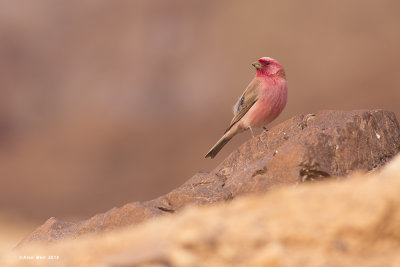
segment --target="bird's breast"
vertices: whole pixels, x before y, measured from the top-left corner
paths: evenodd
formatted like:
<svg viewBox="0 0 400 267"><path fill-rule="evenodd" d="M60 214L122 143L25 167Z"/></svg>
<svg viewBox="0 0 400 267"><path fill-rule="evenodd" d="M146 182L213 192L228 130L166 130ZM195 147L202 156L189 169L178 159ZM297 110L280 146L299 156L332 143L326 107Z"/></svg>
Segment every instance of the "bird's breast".
<svg viewBox="0 0 400 267"><path fill-rule="evenodd" d="M287 99L287 85L285 79L280 79L277 81L267 81L260 89L260 95L258 100L255 104L249 111L244 121L244 127L260 127L268 124L278 117L286 105Z"/></svg>

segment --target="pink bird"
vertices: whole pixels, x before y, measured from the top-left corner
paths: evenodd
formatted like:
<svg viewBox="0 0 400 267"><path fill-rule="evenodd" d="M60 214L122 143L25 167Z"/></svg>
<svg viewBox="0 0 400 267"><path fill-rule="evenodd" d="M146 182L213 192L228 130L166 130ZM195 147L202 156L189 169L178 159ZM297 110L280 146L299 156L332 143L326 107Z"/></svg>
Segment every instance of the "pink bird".
<svg viewBox="0 0 400 267"><path fill-rule="evenodd" d="M236 134L244 131L250 129L254 139L253 127L264 127L278 117L286 105L287 99L287 84L284 70L281 64L277 61L269 57L263 57L252 64L256 69L256 75L247 87L244 92L238 100L233 109L234 116L229 127L221 138L210 150L205 157L214 158L217 154Z"/></svg>

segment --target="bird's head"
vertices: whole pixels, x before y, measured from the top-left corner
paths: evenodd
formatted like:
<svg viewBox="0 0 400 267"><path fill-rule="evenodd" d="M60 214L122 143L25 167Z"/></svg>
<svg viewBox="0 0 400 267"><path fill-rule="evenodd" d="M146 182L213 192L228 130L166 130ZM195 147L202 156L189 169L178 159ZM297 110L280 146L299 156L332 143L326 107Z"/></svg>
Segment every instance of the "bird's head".
<svg viewBox="0 0 400 267"><path fill-rule="evenodd" d="M269 57L263 57L251 64L256 68L256 76L276 76L280 77L285 78L285 72L281 64L277 61L276 60Z"/></svg>

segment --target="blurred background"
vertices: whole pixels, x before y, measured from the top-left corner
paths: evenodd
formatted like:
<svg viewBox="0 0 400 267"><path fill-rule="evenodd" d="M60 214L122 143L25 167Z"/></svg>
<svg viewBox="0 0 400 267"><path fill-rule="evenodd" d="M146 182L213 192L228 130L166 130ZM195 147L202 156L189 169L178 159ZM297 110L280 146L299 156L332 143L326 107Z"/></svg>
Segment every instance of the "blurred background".
<svg viewBox="0 0 400 267"><path fill-rule="evenodd" d="M250 136L248 132L234 138L214 160L204 159L204 155L220 137L232 118L232 106L254 75L252 62L263 56L274 57L285 66L289 87L289 97L286 109L271 126L300 113L311 113L323 109L390 109L400 116L400 52L400 2L395 0L285 1L100 1L65 1L39 0L35 1L1 1L0 9L0 234L12 236L17 241L52 216L65 220L86 218L132 201L152 199L177 187L199 170L211 170Z"/></svg>

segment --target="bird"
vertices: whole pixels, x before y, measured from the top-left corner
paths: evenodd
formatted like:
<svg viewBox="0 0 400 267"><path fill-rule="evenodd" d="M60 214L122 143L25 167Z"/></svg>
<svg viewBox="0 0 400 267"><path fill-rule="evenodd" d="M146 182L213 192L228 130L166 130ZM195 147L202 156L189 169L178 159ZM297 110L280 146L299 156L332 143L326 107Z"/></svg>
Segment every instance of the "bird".
<svg viewBox="0 0 400 267"><path fill-rule="evenodd" d="M285 107L287 102L287 98L288 90L285 72L283 66L275 59L268 57L262 57L252 64L256 70L255 76L246 88L234 106L233 111L234 116L224 134L205 156L206 157L214 158L221 149L237 134L249 129L254 139L253 127L264 127L277 118Z"/></svg>

